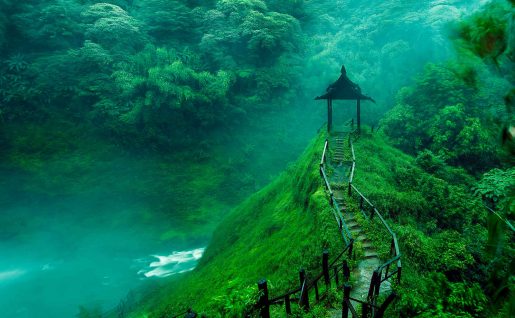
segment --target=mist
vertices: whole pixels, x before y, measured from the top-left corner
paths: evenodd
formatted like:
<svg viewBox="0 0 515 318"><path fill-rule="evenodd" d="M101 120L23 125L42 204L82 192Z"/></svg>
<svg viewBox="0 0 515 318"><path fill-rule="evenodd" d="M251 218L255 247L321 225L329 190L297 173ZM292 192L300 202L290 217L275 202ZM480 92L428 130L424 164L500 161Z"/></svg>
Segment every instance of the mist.
<svg viewBox="0 0 515 318"><path fill-rule="evenodd" d="M452 37L455 23L484 5L488 1L290 1L257 1L253 8L231 7L222 1L171 1L173 8L158 1L108 1L110 11L90 1L29 1L24 4L0 1L0 46L2 55L0 157L0 310L5 317L74 317L84 308L103 311L113 310L129 294L193 270L210 241L213 230L235 206L273 180L298 157L327 120L325 104L314 101L340 74L341 64L345 65L350 78L378 102L363 105L363 123L377 127L382 116L394 106L399 89L412 83L427 63L456 58ZM237 28L256 28L255 23L267 30L280 28L271 44L262 39L248 39L258 32L237 33ZM337 123L355 115L354 104L341 104L334 113ZM108 18L125 21L116 28L101 24ZM269 13L282 22L280 26L266 25ZM223 24L226 12L234 12L230 22ZM255 20L245 21L248 14L256 14Z"/></svg>

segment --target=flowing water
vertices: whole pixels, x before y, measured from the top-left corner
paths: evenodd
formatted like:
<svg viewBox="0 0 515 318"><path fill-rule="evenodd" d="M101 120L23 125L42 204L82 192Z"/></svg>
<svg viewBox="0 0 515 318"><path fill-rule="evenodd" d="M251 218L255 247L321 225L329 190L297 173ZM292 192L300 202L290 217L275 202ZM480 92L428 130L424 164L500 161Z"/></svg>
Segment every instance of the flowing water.
<svg viewBox="0 0 515 318"><path fill-rule="evenodd" d="M192 270L204 251L202 240L191 239L188 243L183 240L163 239L162 233L168 230L164 216L156 217L151 214L151 205L145 197L134 196L131 189L117 188L108 183L100 184L93 191L56 195L45 193L36 193L26 188L27 182L34 182L30 176L3 171L4 181L0 189L2 193L0 206L2 225L0 245L0 306L3 317L72 317L76 315L80 306L108 309L116 305L129 291L150 280ZM118 178L117 182L124 183L123 179Z"/></svg>

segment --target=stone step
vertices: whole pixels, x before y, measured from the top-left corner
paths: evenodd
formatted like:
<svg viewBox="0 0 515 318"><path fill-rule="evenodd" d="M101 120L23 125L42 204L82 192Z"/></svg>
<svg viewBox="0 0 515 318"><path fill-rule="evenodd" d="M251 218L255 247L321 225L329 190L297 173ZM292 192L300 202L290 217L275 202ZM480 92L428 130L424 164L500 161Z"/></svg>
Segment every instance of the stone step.
<svg viewBox="0 0 515 318"><path fill-rule="evenodd" d="M355 225L359 226L359 224L354 220L350 221L352 220L347 221L346 219L345 221L346 225L350 228L357 226Z"/></svg>
<svg viewBox="0 0 515 318"><path fill-rule="evenodd" d="M352 224L356 222L356 220L354 219L345 219L345 215L344 217L344 220L347 225L350 224Z"/></svg>
<svg viewBox="0 0 515 318"><path fill-rule="evenodd" d="M351 232L354 230L361 230L361 226L358 224L356 223L351 226L348 226Z"/></svg>
<svg viewBox="0 0 515 318"><path fill-rule="evenodd" d="M345 215L344 216L344 220L346 223L349 222L355 222L356 220L354 216L347 214Z"/></svg>
<svg viewBox="0 0 515 318"><path fill-rule="evenodd" d="M356 221L356 219L353 214L349 213L347 213L343 215L345 221L348 222Z"/></svg>
<svg viewBox="0 0 515 318"><path fill-rule="evenodd" d="M364 239L359 242L363 245L362 246L368 245L372 245L371 241L367 238Z"/></svg>
<svg viewBox="0 0 515 318"><path fill-rule="evenodd" d="M356 219L353 218L345 219L345 215L344 218L344 220L346 224L352 224L356 223Z"/></svg>
<svg viewBox="0 0 515 318"><path fill-rule="evenodd" d="M365 249L374 250L375 252L375 247L373 245L370 241L363 241L362 243L362 247Z"/></svg>
<svg viewBox="0 0 515 318"><path fill-rule="evenodd" d="M364 256L365 259L373 259L377 258L378 260L378 256L376 252L373 252L365 251Z"/></svg>
<svg viewBox="0 0 515 318"><path fill-rule="evenodd" d="M364 242L362 241L367 240L367 237L365 235L361 234L362 235L353 235L353 236L355 240L355 241L360 242Z"/></svg>
<svg viewBox="0 0 515 318"><path fill-rule="evenodd" d="M357 238L362 236L366 236L362 233L364 232L359 228L360 229L350 229L350 231L353 237Z"/></svg>
<svg viewBox="0 0 515 318"><path fill-rule="evenodd" d="M376 249L372 246L362 246L364 251L366 252L364 253L369 253L371 255L375 254L376 256L377 254L377 253Z"/></svg>

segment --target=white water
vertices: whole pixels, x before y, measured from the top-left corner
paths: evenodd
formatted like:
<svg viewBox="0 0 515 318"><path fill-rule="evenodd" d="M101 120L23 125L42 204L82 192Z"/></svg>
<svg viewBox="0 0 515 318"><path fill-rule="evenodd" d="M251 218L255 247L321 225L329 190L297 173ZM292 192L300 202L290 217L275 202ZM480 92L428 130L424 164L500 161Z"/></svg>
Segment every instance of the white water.
<svg viewBox="0 0 515 318"><path fill-rule="evenodd" d="M148 268L140 270L138 273L143 275L148 278L151 277L165 277L190 271L194 269L198 261L202 256L206 248L199 248L194 250L175 252L167 256L157 255L153 255L153 257L158 259L158 261L151 262L148 267Z"/></svg>

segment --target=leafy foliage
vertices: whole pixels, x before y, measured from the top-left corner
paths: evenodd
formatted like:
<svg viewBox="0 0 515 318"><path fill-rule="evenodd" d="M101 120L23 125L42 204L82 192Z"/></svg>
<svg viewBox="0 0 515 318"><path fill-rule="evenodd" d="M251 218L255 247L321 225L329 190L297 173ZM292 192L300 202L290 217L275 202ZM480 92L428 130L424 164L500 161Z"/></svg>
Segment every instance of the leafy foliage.
<svg viewBox="0 0 515 318"><path fill-rule="evenodd" d="M149 46L129 63L115 71L112 76L114 83L114 93L112 98L101 100L94 105L99 114L115 121L114 125L134 126L145 132L146 138L157 138L164 133L170 136L175 136L173 130L186 124L200 128L211 127L224 121L231 113L228 101L228 95L232 80L230 74L219 70L215 75L205 71L197 71L185 64L176 51Z"/></svg>
<svg viewBox="0 0 515 318"><path fill-rule="evenodd" d="M477 55L484 59L496 60L500 55L504 53L508 46L507 42L508 40L507 27L509 22L510 10L509 5L502 1L489 3L482 11L469 17L458 25L458 33L461 40L459 43L465 46Z"/></svg>
<svg viewBox="0 0 515 318"><path fill-rule="evenodd" d="M492 87L481 87L473 88L460 75L464 70L462 64L449 63L445 65L435 65L431 64L426 67L424 74L419 77L414 87L405 88L400 91L397 104L387 115L383 120L382 124L386 133L394 143L409 153L416 153L424 149L428 149L449 163L463 166L471 170L477 171L498 163L496 139L495 131L500 128L492 116L492 110L497 109L502 102L499 97L499 92L503 86L498 86L500 90L492 90Z"/></svg>
<svg viewBox="0 0 515 318"><path fill-rule="evenodd" d="M493 169L484 174L481 179L476 185L474 193L480 196L487 201L493 204L502 210L506 207L507 200L514 190L515 184L515 169L513 167L505 170L497 169Z"/></svg>
<svg viewBox="0 0 515 318"><path fill-rule="evenodd" d="M140 22L133 18L123 9L115 5L104 3L97 3L84 10L81 15L87 24L85 35L86 39L88 39L103 46L104 48L116 51L125 50L137 51L145 42L145 38L143 34L140 30Z"/></svg>
<svg viewBox="0 0 515 318"><path fill-rule="evenodd" d="M198 39L194 36L197 27L191 9L182 1L154 0L148 1L134 1L132 11L137 19L144 22L142 29L160 43L175 41L186 41L191 42Z"/></svg>

